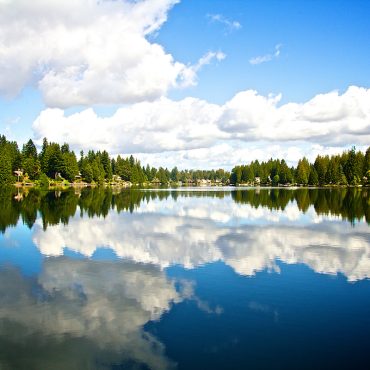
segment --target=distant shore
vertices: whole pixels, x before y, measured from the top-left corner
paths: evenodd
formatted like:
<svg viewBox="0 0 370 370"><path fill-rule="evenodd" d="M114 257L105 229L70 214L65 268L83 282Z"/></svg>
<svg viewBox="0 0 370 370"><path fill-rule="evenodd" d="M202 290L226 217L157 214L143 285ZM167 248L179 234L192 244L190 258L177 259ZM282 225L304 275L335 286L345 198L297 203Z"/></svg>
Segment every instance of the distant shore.
<svg viewBox="0 0 370 370"><path fill-rule="evenodd" d="M50 186L44 186L34 182L29 182L25 183L17 182L12 185L18 189L37 189L52 190L57 189L80 188L85 188L106 187L126 189L129 188L190 188L194 187L199 188L218 188L222 187L245 188L243 189L252 188L273 188L288 189L307 188L311 189L320 188L369 188L370 185L344 185L332 184L320 185L288 184L261 184L257 185L247 184L206 184L208 185L192 183L182 184L171 182L166 184L152 183L133 184L128 182L122 183L98 183L76 182L72 183L62 182L55 182L48 185Z"/></svg>

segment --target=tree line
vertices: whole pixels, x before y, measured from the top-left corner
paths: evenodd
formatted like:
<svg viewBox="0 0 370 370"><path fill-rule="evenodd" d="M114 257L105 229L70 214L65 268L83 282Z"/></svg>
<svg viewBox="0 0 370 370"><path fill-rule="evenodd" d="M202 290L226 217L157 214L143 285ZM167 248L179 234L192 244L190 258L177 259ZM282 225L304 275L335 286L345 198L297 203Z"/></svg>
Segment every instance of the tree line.
<svg viewBox="0 0 370 370"><path fill-rule="evenodd" d="M22 180L37 181L43 186L49 185L51 180L64 180L70 182L81 181L100 184L106 182L111 182L118 179L136 184L150 183L167 184L171 182L182 183L195 183L199 180L208 180L225 184L241 184L284 185L289 184L312 185L353 185L368 184L370 180L370 146L365 154L353 148L338 155L326 156L318 155L312 164L306 158L300 159L296 167L289 167L284 159L271 159L266 162L253 161L249 164L234 167L230 173L224 169L212 170L180 170L176 167L169 169L162 167L141 166L140 161L131 156L124 158L119 155L111 159L107 151L96 151L90 150L86 154L81 150L79 159L66 142L62 145L44 139L40 153L31 139L19 149L17 142L13 141L8 141L4 135L0 135L0 185L12 184L17 180L17 169L22 170Z"/></svg>
<svg viewBox="0 0 370 370"><path fill-rule="evenodd" d="M178 170L177 166L171 170L161 167L142 166L140 161L131 156L123 159L120 155L111 159L107 151L96 151L90 150L86 154L81 150L79 160L66 142L62 145L49 141L44 137L40 154L31 138L20 150L16 141L8 141L4 135L0 135L0 185L13 184L16 180L15 170L22 169L22 178L31 181L39 181L41 185L48 184L51 179L55 180L62 179L72 182L79 180L89 183L95 183L99 184L117 179L130 182L134 184L141 184L149 182L164 184L175 182L190 183L202 179L226 183L229 179L230 173L222 169L214 170Z"/></svg>
<svg viewBox="0 0 370 370"><path fill-rule="evenodd" d="M329 156L318 155L312 164L305 157L299 160L297 166L289 167L284 159L271 159L265 162L254 161L247 165L240 165L233 168L231 174L230 181L234 184L255 184L255 183L276 185L283 184L293 184L318 186L329 185L364 185L369 184L370 178L370 147L366 150L365 154L360 151L356 151L355 147L348 151L345 151L340 154Z"/></svg>

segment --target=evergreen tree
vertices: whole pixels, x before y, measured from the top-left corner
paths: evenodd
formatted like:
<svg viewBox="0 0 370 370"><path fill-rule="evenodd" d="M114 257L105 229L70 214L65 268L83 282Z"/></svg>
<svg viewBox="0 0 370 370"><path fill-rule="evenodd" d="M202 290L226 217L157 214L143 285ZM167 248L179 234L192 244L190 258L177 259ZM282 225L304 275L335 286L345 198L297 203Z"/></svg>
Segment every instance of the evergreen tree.
<svg viewBox="0 0 370 370"><path fill-rule="evenodd" d="M41 166L43 174L44 173L51 178L55 178L57 173L62 173L64 169L64 163L61 150L59 144L55 143L50 143L45 149L44 153L42 157L42 161Z"/></svg>
<svg viewBox="0 0 370 370"><path fill-rule="evenodd" d="M235 182L233 183L237 184L241 183L242 177L242 170L240 166L236 166L238 167L235 167L235 180L234 178ZM234 173L234 170L233 171Z"/></svg>
<svg viewBox="0 0 370 370"><path fill-rule="evenodd" d="M81 168L80 170L83 180L89 183L91 183L93 180L93 171L89 162L85 157L83 160L82 158Z"/></svg>
<svg viewBox="0 0 370 370"><path fill-rule="evenodd" d="M370 146L369 146L366 151L365 155L364 164L364 173L366 174L370 169Z"/></svg>
<svg viewBox="0 0 370 370"><path fill-rule="evenodd" d="M291 183L293 179L292 176L290 169L286 163L285 160L282 160L281 162L279 174L279 182L283 184Z"/></svg>
<svg viewBox="0 0 370 370"><path fill-rule="evenodd" d="M317 173L318 177L318 180L320 185L324 185L326 182L326 173L329 160L329 158L327 157L323 157L319 155L316 159L314 163L315 169Z"/></svg>
<svg viewBox="0 0 370 370"><path fill-rule="evenodd" d="M105 174L105 178L108 180L111 180L112 178L112 167L111 162L109 156L109 154L104 150L101 155L101 163L102 163Z"/></svg>
<svg viewBox="0 0 370 370"><path fill-rule="evenodd" d="M27 143L23 145L21 156L22 156L22 164L21 166L24 172L24 174L28 174L29 178L33 180L38 178L41 170L41 165L37 154L37 150L32 140L30 139Z"/></svg>
<svg viewBox="0 0 370 370"><path fill-rule="evenodd" d="M63 162L63 168L61 173L62 177L66 179L72 183L75 179L76 175L78 175L79 171L78 163L74 152L65 152L62 154Z"/></svg>
<svg viewBox="0 0 370 370"><path fill-rule="evenodd" d="M319 183L317 172L314 166L315 165L310 165L310 171L308 183L310 185L317 186Z"/></svg>
<svg viewBox="0 0 370 370"><path fill-rule="evenodd" d="M176 166L172 169L170 177L172 181L177 182L179 179L179 172L177 167Z"/></svg>
<svg viewBox="0 0 370 370"><path fill-rule="evenodd" d="M358 172L358 165L356 159L356 154L355 147L352 147L348 154L348 158L345 164L344 169L344 173L349 184L354 185L358 183L359 179L357 178Z"/></svg>
<svg viewBox="0 0 370 370"><path fill-rule="evenodd" d="M30 179L34 180L38 178L41 172L41 167L40 162L38 158L35 159L31 157L24 157L22 160L22 167L24 174L28 175Z"/></svg>
<svg viewBox="0 0 370 370"><path fill-rule="evenodd" d="M27 142L27 143L23 145L22 152L22 156L25 158L30 158L37 159L37 150L35 145L31 139Z"/></svg>
<svg viewBox="0 0 370 370"><path fill-rule="evenodd" d="M168 183L169 179L166 174L166 172L161 166L158 170L157 177L161 184L163 184L163 185Z"/></svg>
<svg viewBox="0 0 370 370"><path fill-rule="evenodd" d="M61 146L61 152L62 154L69 153L70 151L69 144L65 143Z"/></svg>
<svg viewBox="0 0 370 370"><path fill-rule="evenodd" d="M296 177L298 184L300 184L307 185L308 183L310 171L310 166L308 160L304 157L303 159L298 161L297 171L297 175Z"/></svg>
<svg viewBox="0 0 370 370"><path fill-rule="evenodd" d="M93 176L93 180L98 183L102 183L104 180L105 176L105 172L102 164L99 157L96 157L92 162L90 165L91 165Z"/></svg>
<svg viewBox="0 0 370 370"><path fill-rule="evenodd" d="M0 186L9 185L13 183L14 182L14 178L12 174L12 168L11 157L6 148L1 148L0 146Z"/></svg>

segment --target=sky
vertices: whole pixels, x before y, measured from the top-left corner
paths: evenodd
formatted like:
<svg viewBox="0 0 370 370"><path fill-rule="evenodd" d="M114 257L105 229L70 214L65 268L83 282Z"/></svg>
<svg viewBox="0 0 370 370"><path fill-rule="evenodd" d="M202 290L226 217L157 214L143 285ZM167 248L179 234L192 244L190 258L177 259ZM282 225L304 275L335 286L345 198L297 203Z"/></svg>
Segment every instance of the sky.
<svg viewBox="0 0 370 370"><path fill-rule="evenodd" d="M132 154L147 165L184 168L228 168L257 159L282 158L292 165L305 155L312 161L317 154L334 154L353 147L364 151L370 144L370 5L370 0L277 1L273 0L40 0L0 0L0 133L22 145L30 138L40 145L43 137L62 144L67 141L78 154L80 150L107 150L112 156Z"/></svg>

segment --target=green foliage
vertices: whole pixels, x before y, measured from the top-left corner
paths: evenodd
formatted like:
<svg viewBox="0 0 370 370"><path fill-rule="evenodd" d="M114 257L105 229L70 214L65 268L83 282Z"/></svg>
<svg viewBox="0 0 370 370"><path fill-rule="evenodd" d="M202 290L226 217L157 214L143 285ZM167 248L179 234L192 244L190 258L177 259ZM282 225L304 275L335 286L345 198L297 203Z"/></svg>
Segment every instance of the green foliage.
<svg viewBox="0 0 370 370"><path fill-rule="evenodd" d="M49 187L49 179L46 174L42 173L41 174L39 178L39 184L41 188L46 189Z"/></svg>
<svg viewBox="0 0 370 370"><path fill-rule="evenodd" d="M65 191L43 191L36 189L31 189L23 193L23 199L20 203L13 198L18 191L11 187L3 187L0 192L0 232L4 232L10 225L16 225L20 216L28 227L32 227L39 212L41 216L44 229L51 225L62 223L67 224L70 218L76 214L77 210L90 216L106 216L111 208L115 207L118 212L123 211L134 212L141 202L147 202L154 199L165 199L171 196L175 201L179 197L190 196L187 192L159 191L143 192L132 189L114 193L108 188L102 188L84 189L77 195L73 189ZM206 190L190 194L192 196L213 197L222 198L226 195L232 197L233 201L239 204L249 204L255 208L264 207L273 210L284 210L290 202L296 201L298 208L304 212L312 205L318 215L337 215L352 222L365 218L370 225L370 214L369 189L345 188L325 189L300 188L293 191L281 188L269 189L262 189L256 190L238 190L231 192L226 191L210 192ZM40 182L44 182L47 189L48 179L45 174L40 174Z"/></svg>
<svg viewBox="0 0 370 370"><path fill-rule="evenodd" d="M306 158L300 159L296 168L288 166L285 160L271 159L266 162L253 161L246 165L235 166L230 173L222 169L214 170L179 170L176 166L171 170L162 167L156 168L148 166L144 167L131 155L126 158L119 157L111 159L107 151L97 152L90 150L86 156L82 151L78 163L74 153L66 142L61 146L57 143L53 143L44 138L41 151L38 156L36 147L32 140L24 144L20 153L17 143L8 141L4 135L0 136L0 185L9 184L15 182L14 171L20 168L32 180L38 179L41 172L54 180L60 172L61 177L70 182L74 182L80 171L83 180L87 182L103 183L112 179L113 175L120 176L123 181L130 181L134 184L142 184L148 182L158 182L162 184L167 184L171 181L176 182L180 181L186 184L193 184L202 179L225 183L240 184L254 184L259 177L258 183L265 184L273 184L332 185L356 185L369 183L370 159L370 146L365 154L360 151L356 151L354 147L349 151L333 156L317 156L312 166Z"/></svg>
<svg viewBox="0 0 370 370"><path fill-rule="evenodd" d="M102 183L103 182L105 177L105 173L104 168L101 162L99 157L97 157L92 161L91 166L93 174L93 180L98 183Z"/></svg>
<svg viewBox="0 0 370 370"><path fill-rule="evenodd" d="M101 162L103 166L104 174L105 172L105 177L107 180L111 180L113 172L112 171L112 165L110 160L109 155L106 151L103 151L101 155Z"/></svg>
<svg viewBox="0 0 370 370"><path fill-rule="evenodd" d="M292 183L293 181L293 177L290 169L286 163L284 159L283 161L282 159L279 172L278 177L279 175L279 182L283 184Z"/></svg>
<svg viewBox="0 0 370 370"><path fill-rule="evenodd" d="M33 180L37 179L40 175L41 167L39 159L36 157L24 157L22 160L22 166L24 173L24 174L28 174L29 178Z"/></svg>
<svg viewBox="0 0 370 370"><path fill-rule="evenodd" d="M37 150L35 145L31 139L27 142L27 143L23 145L22 152L22 157L25 158L32 158L36 160L37 158Z"/></svg>
<svg viewBox="0 0 370 370"><path fill-rule="evenodd" d="M365 177L366 181L365 179L366 183L366 184L370 184L370 169L366 172Z"/></svg>
<svg viewBox="0 0 370 370"><path fill-rule="evenodd" d="M274 185L277 185L278 184L280 179L279 175L276 174L273 178L272 180Z"/></svg>
<svg viewBox="0 0 370 370"><path fill-rule="evenodd" d="M348 156L348 158L345 164L344 169L344 173L349 184L353 185L357 185L361 180L362 165L358 162L358 158L356 155L355 147L354 147L349 151Z"/></svg>
<svg viewBox="0 0 370 370"><path fill-rule="evenodd" d="M120 176L124 181L128 181L130 180L131 172L131 167L130 163L128 159L123 159L119 156L118 156L116 161L115 170L115 174Z"/></svg>
<svg viewBox="0 0 370 370"><path fill-rule="evenodd" d="M0 136L0 186L8 185L13 183L14 181L13 171L20 167L19 158L20 160L20 155L17 144L15 142L11 142L7 141L5 136Z"/></svg>
<svg viewBox="0 0 370 370"><path fill-rule="evenodd" d="M297 183L300 184L307 185L308 183L310 171L310 165L307 159L304 157L303 159L298 161L298 163L296 173L297 173L296 176Z"/></svg>
<svg viewBox="0 0 370 370"><path fill-rule="evenodd" d="M179 172L177 167L175 166L171 171L170 177L171 181L177 182L178 180L179 182L180 177Z"/></svg>
<svg viewBox="0 0 370 370"><path fill-rule="evenodd" d="M367 174L370 169L370 145L366 151L364 161L364 172L367 176Z"/></svg>
<svg viewBox="0 0 370 370"><path fill-rule="evenodd" d="M329 161L329 157L327 156L323 157L319 155L318 155L314 163L314 166L317 173L319 185L325 185L326 183L326 174Z"/></svg>
<svg viewBox="0 0 370 370"><path fill-rule="evenodd" d="M309 185L317 186L319 184L318 175L316 170L314 166L315 165L310 165L310 172L308 182Z"/></svg>
<svg viewBox="0 0 370 370"><path fill-rule="evenodd" d="M12 166L10 154L5 150L6 149L2 150L0 148L0 186L8 185L14 182L14 178L12 174Z"/></svg>
<svg viewBox="0 0 370 370"><path fill-rule="evenodd" d="M51 178L56 178L57 173L62 173L64 169L64 163L62 153L59 144L55 143L51 143L46 146L41 158L41 171Z"/></svg>
<svg viewBox="0 0 370 370"><path fill-rule="evenodd" d="M63 167L61 173L62 177L66 179L72 183L75 179L76 175L78 175L79 171L79 169L76 157L74 153L75 152L63 152L62 155L63 163Z"/></svg>
<svg viewBox="0 0 370 370"><path fill-rule="evenodd" d="M313 165L305 158L299 160L296 168L289 168L284 160L271 160L259 163L258 161L252 162L248 165L235 166L232 171L230 177L231 184L242 183L253 183L252 177L254 175L260 178L261 184L277 183L282 184L296 183L303 185L345 185L349 184L354 185L365 184L369 182L368 176L366 175L370 168L370 146L364 155L362 152L356 152L354 147L350 152L344 152L340 155L328 156L317 156ZM275 176L279 177L279 181Z"/></svg>
<svg viewBox="0 0 370 370"><path fill-rule="evenodd" d="M167 184L169 180L169 177L164 168L160 167L158 170L157 177L161 184Z"/></svg>
<svg viewBox="0 0 370 370"><path fill-rule="evenodd" d="M91 166L88 160L87 159L83 159L82 162L80 169L81 175L84 180L89 183L91 183L93 180L93 171Z"/></svg>

